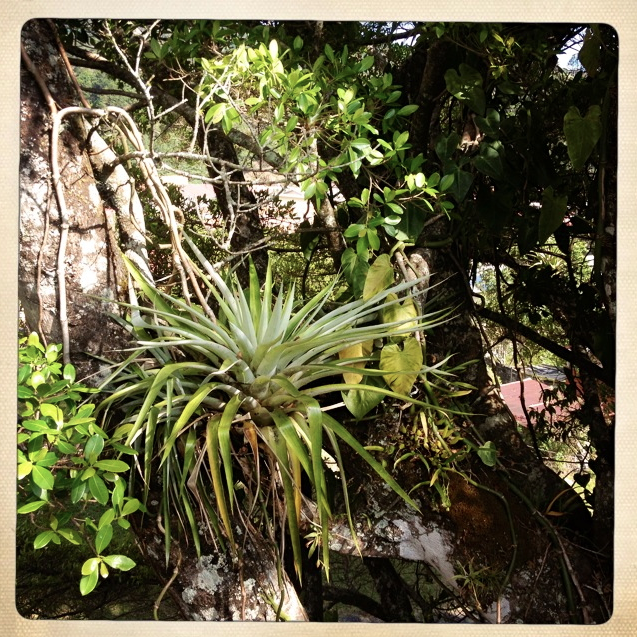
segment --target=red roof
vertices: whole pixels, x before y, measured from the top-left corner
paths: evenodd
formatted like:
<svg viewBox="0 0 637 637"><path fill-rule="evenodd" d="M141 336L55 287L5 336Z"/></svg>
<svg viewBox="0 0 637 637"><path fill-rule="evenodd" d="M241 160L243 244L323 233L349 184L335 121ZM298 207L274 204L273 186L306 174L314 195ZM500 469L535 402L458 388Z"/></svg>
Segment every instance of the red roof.
<svg viewBox="0 0 637 637"><path fill-rule="evenodd" d="M522 408L521 397L521 385L519 381L513 382L501 385L501 391L503 398L518 422L524 425L528 424ZM534 379L528 378L523 380L524 392L524 400L527 411L535 410L540 411L544 409L544 404L542 396L542 390L547 389L551 389L551 387ZM555 416L559 418L561 410L556 408L556 412Z"/></svg>

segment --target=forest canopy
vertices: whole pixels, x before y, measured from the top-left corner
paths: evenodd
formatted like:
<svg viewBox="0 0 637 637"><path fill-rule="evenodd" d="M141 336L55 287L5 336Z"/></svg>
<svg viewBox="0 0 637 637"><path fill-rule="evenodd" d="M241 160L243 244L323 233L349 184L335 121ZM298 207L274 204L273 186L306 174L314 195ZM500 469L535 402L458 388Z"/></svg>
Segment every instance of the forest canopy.
<svg viewBox="0 0 637 637"><path fill-rule="evenodd" d="M165 20L30 20L22 31L19 308L17 610L28 618L68 618L523 623L602 623L611 617L613 573L617 174L617 33L604 24Z"/></svg>

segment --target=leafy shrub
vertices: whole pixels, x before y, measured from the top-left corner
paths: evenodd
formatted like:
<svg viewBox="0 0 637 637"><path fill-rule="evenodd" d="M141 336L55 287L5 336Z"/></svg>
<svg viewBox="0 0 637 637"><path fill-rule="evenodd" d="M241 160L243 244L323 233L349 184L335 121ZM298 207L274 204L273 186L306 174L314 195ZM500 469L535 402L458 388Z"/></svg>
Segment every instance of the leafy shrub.
<svg viewBox="0 0 637 637"><path fill-rule="evenodd" d="M107 577L110 568L128 571L136 564L125 555L105 553L113 538L115 522L122 530L131 527L126 517L143 507L137 499L126 497L126 475L130 469L129 464L112 456L136 454L133 449L110 436L98 426L93 413L96 405L83 401L84 397L98 391L75 381L75 367L69 364L63 365L58 361L62 346L53 343L44 348L36 332L19 340L18 405L18 514L31 514L34 524L41 529L33 541L34 549L42 549L50 543L59 544L64 540L74 545L84 544L95 554L85 561L81 568L80 592L84 595L92 591L97 584L100 576Z"/></svg>

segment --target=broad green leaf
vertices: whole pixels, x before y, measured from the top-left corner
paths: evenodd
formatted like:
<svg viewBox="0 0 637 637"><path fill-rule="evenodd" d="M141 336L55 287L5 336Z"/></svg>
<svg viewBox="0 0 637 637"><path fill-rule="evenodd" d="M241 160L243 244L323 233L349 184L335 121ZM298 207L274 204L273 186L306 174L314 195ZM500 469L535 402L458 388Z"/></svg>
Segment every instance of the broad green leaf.
<svg viewBox="0 0 637 637"><path fill-rule="evenodd" d="M358 343L348 346L338 352L339 359L360 358L369 356L373 347L373 341L363 341L365 342ZM352 384L357 384L361 382L363 375L355 372L343 372L343 376L345 383ZM364 368L366 365L366 360L349 363L349 367L357 367Z"/></svg>
<svg viewBox="0 0 637 637"><path fill-rule="evenodd" d="M362 295L367 275L370 267L366 260L359 255L351 248L347 248L342 255L341 260L343 267L343 272L347 281L351 286L355 297L359 297Z"/></svg>
<svg viewBox="0 0 637 637"><path fill-rule="evenodd" d="M352 389L342 392L343 401L349 412L358 420L362 418L366 415L384 399L385 395L379 392L373 391L372 387L382 387L383 381L377 377L367 377L364 383L360 383L360 389ZM367 387L371 389L364 389Z"/></svg>
<svg viewBox="0 0 637 637"><path fill-rule="evenodd" d="M567 143L568 154L575 171L582 170L602 134L601 109L597 104L589 108L584 118L582 117L578 108L574 106L570 107L564 118L564 132Z"/></svg>
<svg viewBox="0 0 637 637"><path fill-rule="evenodd" d="M406 116L410 115L416 111L419 107L418 105L414 104L403 106L397 113L398 116Z"/></svg>
<svg viewBox="0 0 637 637"><path fill-rule="evenodd" d="M458 99L467 103L472 110L479 115L484 115L486 104L486 97L482 87L483 79L480 72L468 65L463 63L459 67L460 74L454 69L447 70L444 75L447 90Z"/></svg>
<svg viewBox="0 0 637 637"><path fill-rule="evenodd" d="M368 300L391 285L394 280L394 273L389 254L380 254L370 267L366 277L365 284L363 290L363 300Z"/></svg>
<svg viewBox="0 0 637 637"><path fill-rule="evenodd" d="M500 128L501 117L499 111L489 108L491 109L487 109L485 117L476 116L475 119L476 124L482 132L493 137L496 136Z"/></svg>
<svg viewBox="0 0 637 637"><path fill-rule="evenodd" d="M95 542L95 547L98 554L101 554L104 550L110 543L112 539L113 535L113 528L110 523L100 527L96 535Z"/></svg>
<svg viewBox="0 0 637 637"><path fill-rule="evenodd" d="M586 71L589 77L594 78L598 73L600 68L602 48L603 45L596 28L587 30L581 49L578 54L578 59Z"/></svg>
<svg viewBox="0 0 637 637"><path fill-rule="evenodd" d="M97 475L93 475L93 476L89 478L88 483L89 489L92 495L100 504L105 505L107 504L109 497L109 493L107 488L104 482L101 477Z"/></svg>
<svg viewBox="0 0 637 637"><path fill-rule="evenodd" d="M383 347L380 357L380 368L386 373L383 377L391 389L400 394L409 395L415 381L423 366L423 355L421 345L416 338L410 337L403 342L402 346L398 344L388 344Z"/></svg>
<svg viewBox="0 0 637 637"><path fill-rule="evenodd" d="M71 383L75 381L76 375L76 371L74 366L70 364L66 364L64 367L63 372L63 378L71 382Z"/></svg>
<svg viewBox="0 0 637 637"><path fill-rule="evenodd" d="M33 480L37 486L44 490L49 490L53 488L54 484L54 477L50 471L44 467L41 467L37 465L33 465L31 473Z"/></svg>
<svg viewBox="0 0 637 637"><path fill-rule="evenodd" d="M494 443L491 441L486 441L477 451L478 455L484 464L490 467L496 466L497 461L497 450Z"/></svg>
<svg viewBox="0 0 637 637"><path fill-rule="evenodd" d="M64 538L69 542L74 545L80 545L82 540L80 535L73 529L65 528L60 528L57 532L60 536Z"/></svg>
<svg viewBox="0 0 637 637"><path fill-rule="evenodd" d="M539 221L538 236L539 245L543 245L546 242L553 232L558 229L561 225L567 212L567 195L561 196L556 196L551 185L544 190L542 200L542 204Z"/></svg>
<svg viewBox="0 0 637 637"><path fill-rule="evenodd" d="M412 299L408 296L402 303L388 304L381 309L381 316L383 323L388 324L399 322L402 324L387 328L388 333L392 334L395 332L404 330L412 327L416 329L417 321L409 321L409 319L416 319L418 312L416 307ZM398 298L394 293L387 296L387 302L396 301ZM394 337L401 341L407 336L404 334Z"/></svg>
<svg viewBox="0 0 637 637"><path fill-rule="evenodd" d="M489 144L480 144L480 154L474 160L475 167L483 173L494 178L499 178L502 176L503 168L500 152L502 149L502 145L499 141Z"/></svg>
<svg viewBox="0 0 637 637"><path fill-rule="evenodd" d="M110 555L103 558L104 562L113 568L123 571L127 571L132 569L136 564L133 560L128 557L124 555L119 555Z"/></svg>
<svg viewBox="0 0 637 637"><path fill-rule="evenodd" d="M95 462L94 466L99 469L104 471L111 472L115 473L128 471L130 468L128 464L120 460L112 459L106 459Z"/></svg>

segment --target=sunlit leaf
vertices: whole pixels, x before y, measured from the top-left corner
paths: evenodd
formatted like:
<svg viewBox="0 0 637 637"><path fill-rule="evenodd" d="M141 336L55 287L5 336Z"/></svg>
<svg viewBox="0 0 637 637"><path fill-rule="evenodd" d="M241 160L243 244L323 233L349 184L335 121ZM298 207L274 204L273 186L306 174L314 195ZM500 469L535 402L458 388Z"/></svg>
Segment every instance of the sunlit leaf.
<svg viewBox="0 0 637 637"><path fill-rule="evenodd" d="M388 344L383 347L380 358L380 368L386 373L383 377L391 389L401 394L409 395L415 381L423 366L423 354L421 345L415 337L409 337L401 344Z"/></svg>

